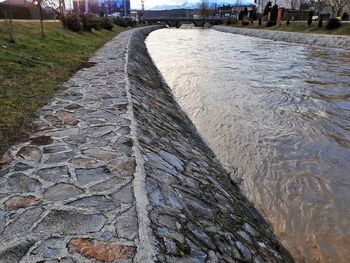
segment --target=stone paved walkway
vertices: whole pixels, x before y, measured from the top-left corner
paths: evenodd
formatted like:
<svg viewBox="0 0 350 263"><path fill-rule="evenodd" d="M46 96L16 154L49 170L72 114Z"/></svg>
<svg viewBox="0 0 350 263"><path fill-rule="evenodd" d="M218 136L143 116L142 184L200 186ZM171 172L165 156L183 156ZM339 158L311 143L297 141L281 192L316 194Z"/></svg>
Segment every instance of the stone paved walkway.
<svg viewBox="0 0 350 263"><path fill-rule="evenodd" d="M27 141L14 145L0 161L0 263L65 262L219 262L291 262L289 255L274 237L268 225L259 214L242 195L229 176L197 134L192 124L175 102L168 87L164 84L146 51L144 39L153 28L129 30L121 34L100 50L92 60L95 64L76 73L52 101L42 108Z"/></svg>
<svg viewBox="0 0 350 263"><path fill-rule="evenodd" d="M46 262L84 262L89 258L103 261L124 260L129 263L134 256L138 235L138 230L132 183L135 165L132 148L133 143L130 137L130 122L124 72L126 47L131 32L125 32L107 44L92 60L96 65L79 71L64 85L65 89L57 94L40 112L40 118L34 122L35 130L30 136L30 140L13 146L3 159L0 174L0 262Z"/></svg>

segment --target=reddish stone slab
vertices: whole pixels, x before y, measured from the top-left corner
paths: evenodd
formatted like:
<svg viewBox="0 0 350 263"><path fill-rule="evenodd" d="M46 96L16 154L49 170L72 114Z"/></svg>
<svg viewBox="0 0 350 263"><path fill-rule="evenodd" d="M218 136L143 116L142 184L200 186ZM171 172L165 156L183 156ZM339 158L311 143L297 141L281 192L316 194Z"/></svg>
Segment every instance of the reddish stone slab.
<svg viewBox="0 0 350 263"><path fill-rule="evenodd" d="M121 260L132 259L134 255L134 250L135 250L133 246L122 245L115 243L111 243L94 240L89 239L75 238L70 241L70 246L71 250L79 253L88 258L93 258L99 261L107 262L111 262L115 260Z"/></svg>

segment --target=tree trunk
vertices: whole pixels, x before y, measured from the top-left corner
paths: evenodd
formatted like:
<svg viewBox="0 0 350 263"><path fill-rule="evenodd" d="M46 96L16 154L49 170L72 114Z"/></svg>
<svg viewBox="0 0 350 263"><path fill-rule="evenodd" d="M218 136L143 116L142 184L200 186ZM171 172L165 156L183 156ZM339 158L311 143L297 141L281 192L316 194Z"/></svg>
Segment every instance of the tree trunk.
<svg viewBox="0 0 350 263"><path fill-rule="evenodd" d="M38 4L39 5L40 17L41 32L41 36L44 37L45 37L43 23L43 18L44 20L43 15L43 10L41 5L41 1L39 1Z"/></svg>
<svg viewBox="0 0 350 263"><path fill-rule="evenodd" d="M66 11L65 0L61 0L60 3L61 1L62 9L61 14L62 18L61 18L63 21L63 25L65 29L66 27Z"/></svg>
<svg viewBox="0 0 350 263"><path fill-rule="evenodd" d="M12 14L12 6L10 5L6 11L5 16L6 14L5 18L5 22L7 26L8 30L9 40L10 38L9 42L11 43L15 43L13 31ZM7 19L9 20L9 24L7 24Z"/></svg>

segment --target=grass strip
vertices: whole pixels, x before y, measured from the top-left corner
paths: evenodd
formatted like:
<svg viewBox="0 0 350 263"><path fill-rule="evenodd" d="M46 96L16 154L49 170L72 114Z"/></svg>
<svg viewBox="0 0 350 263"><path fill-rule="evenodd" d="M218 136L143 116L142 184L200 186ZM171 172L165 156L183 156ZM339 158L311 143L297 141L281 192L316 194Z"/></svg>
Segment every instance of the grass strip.
<svg viewBox="0 0 350 263"><path fill-rule="evenodd" d="M45 33L45 37L42 38L40 32L40 24L37 22L14 22L14 33L15 43L9 43L9 38L7 32L7 28L4 21L0 21L0 157L22 132L24 128L32 119L35 115L35 112L49 100L60 86L66 80L103 45L121 32L127 29L115 26L112 31L105 30L80 33L76 33L63 29L61 23L51 22L44 23Z"/></svg>

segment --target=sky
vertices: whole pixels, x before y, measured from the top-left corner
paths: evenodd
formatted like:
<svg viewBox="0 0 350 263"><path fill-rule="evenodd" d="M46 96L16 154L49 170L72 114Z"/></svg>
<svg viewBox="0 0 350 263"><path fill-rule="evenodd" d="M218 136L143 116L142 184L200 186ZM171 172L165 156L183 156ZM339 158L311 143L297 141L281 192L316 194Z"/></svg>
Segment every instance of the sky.
<svg viewBox="0 0 350 263"><path fill-rule="evenodd" d="M154 8L152 7L163 5L180 5L187 2L188 3L197 3L201 1L202 0L144 0L145 4L145 9ZM134 9L141 9L141 0L130 0L131 2L131 8ZM209 2L217 2L217 3L221 2L225 2L230 3L230 2L234 3L238 1L236 0L225 0L227 1L221 0L209 0ZM68 2L70 2L70 0L66 0L66 4ZM5 0L0 0L0 2L1 2Z"/></svg>
<svg viewBox="0 0 350 263"><path fill-rule="evenodd" d="M155 6L166 5L172 5L170 6L176 5L180 5L184 3L198 3L202 1L200 0L144 0L145 2L145 9L149 9L155 7ZM244 3L242 2L249 3L254 3L254 0L207 0L208 2L213 3L217 3L218 5L222 5L222 3L232 4L236 4L237 2ZM141 9L141 0L130 0L131 2L131 8L134 9Z"/></svg>
<svg viewBox="0 0 350 263"><path fill-rule="evenodd" d="M145 9L147 9L151 8L155 6L162 5L180 5L186 2L191 3L197 3L201 1L199 0L145 0ZM131 8L135 9L139 9L141 6L141 0L131 0Z"/></svg>

